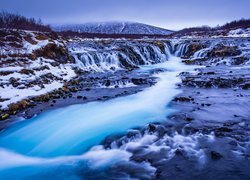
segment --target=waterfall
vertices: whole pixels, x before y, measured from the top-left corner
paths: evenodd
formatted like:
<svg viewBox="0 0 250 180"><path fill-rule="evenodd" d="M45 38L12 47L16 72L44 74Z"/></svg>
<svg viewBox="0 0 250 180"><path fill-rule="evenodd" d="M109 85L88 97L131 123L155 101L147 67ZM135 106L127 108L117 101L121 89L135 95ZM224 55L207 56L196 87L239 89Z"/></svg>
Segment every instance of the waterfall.
<svg viewBox="0 0 250 180"><path fill-rule="evenodd" d="M210 48L205 48L198 51L194 53L193 57L191 57L195 59L198 58L202 58L206 57L207 53L211 48L209 47Z"/></svg>
<svg viewBox="0 0 250 180"><path fill-rule="evenodd" d="M145 41L145 40L129 42L124 40L110 40L109 44L103 43L103 41L86 41L80 43L78 42L71 43L69 46L69 50L74 58L77 67L85 71L92 72L99 72L114 71L124 69L131 69L135 68L140 65L148 65L152 64L161 63L167 61L172 53L173 49L171 43L167 42L162 42L160 45L153 41Z"/></svg>
<svg viewBox="0 0 250 180"><path fill-rule="evenodd" d="M175 45L175 51L174 55L178 57L180 57L184 55L187 50L188 44L184 43L180 44Z"/></svg>

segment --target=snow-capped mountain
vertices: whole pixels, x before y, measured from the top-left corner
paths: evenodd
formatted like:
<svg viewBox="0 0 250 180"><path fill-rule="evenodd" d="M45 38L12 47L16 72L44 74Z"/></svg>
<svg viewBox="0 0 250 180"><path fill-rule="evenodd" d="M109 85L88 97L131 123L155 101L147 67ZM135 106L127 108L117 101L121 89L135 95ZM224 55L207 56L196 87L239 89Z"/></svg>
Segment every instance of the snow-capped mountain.
<svg viewBox="0 0 250 180"><path fill-rule="evenodd" d="M92 23L76 24L68 25L56 26L52 28L56 31L73 31L83 33L88 33L107 34L135 34L162 35L167 35L173 33L173 31L153 26L141 23L131 22L103 22L101 23Z"/></svg>

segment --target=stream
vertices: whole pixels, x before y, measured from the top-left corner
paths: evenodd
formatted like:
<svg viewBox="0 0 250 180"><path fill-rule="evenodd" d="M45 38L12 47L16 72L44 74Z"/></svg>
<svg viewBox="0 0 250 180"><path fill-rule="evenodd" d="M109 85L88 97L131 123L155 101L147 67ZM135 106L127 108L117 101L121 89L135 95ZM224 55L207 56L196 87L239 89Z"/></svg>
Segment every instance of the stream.
<svg viewBox="0 0 250 180"><path fill-rule="evenodd" d="M94 169L98 170L102 167L106 167L117 162L128 160L130 156L128 153L116 148L107 150L102 147L98 146L108 135L126 133L127 130L136 127L140 127L148 123L166 120L166 116L174 111L168 104L181 91L176 88L176 84L181 82L178 73L185 71L193 71L194 67L182 64L180 58L175 56L170 56L169 60L165 62L152 65L144 65L137 69L138 73L146 73L155 69L163 69L165 70L154 75L158 79L156 84L139 93L100 102L92 102L84 104L73 105L48 111L40 114L28 120L19 122L4 130L0 135L0 179L8 178L13 179L55 178L56 173L58 178L77 179L75 173L80 167L86 169Z"/></svg>

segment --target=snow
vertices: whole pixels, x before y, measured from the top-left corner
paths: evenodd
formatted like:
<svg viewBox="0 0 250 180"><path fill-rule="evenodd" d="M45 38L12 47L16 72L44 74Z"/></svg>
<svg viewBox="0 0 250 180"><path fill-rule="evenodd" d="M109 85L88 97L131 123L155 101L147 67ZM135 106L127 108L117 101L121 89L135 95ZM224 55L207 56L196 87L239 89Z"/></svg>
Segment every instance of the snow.
<svg viewBox="0 0 250 180"><path fill-rule="evenodd" d="M27 42L26 43L25 41L23 46L26 50L26 53L32 53L34 50L39 49L47 45L49 42L48 40L44 40L40 41L36 44L34 45Z"/></svg>
<svg viewBox="0 0 250 180"><path fill-rule="evenodd" d="M229 31L228 36L229 37L250 37L250 28L246 28L248 29L238 29Z"/></svg>
<svg viewBox="0 0 250 180"><path fill-rule="evenodd" d="M2 108L7 108L9 104L18 102L29 97L32 97L42 95L57 89L63 86L64 82L69 80L76 76L76 75L73 69L72 70L73 65L71 64L62 64L58 66L54 67L49 63L45 61L48 59L44 59L40 60L36 60L28 67L26 68L31 69L35 67L47 66L50 68L44 70L38 71L34 71L34 75L32 74L27 75L23 74L21 74L17 71L23 69L22 67L7 67L4 69L13 70L17 70L11 74L4 76L0 76L0 83L6 84L2 87L0 87L0 97L3 99L10 99L0 103L0 106L2 106ZM59 78L62 78L62 80L55 80L49 84L43 84L44 88L39 87L38 85L28 88L24 85L21 85L17 87L13 87L10 83L9 85L9 79L12 77L16 79L19 79L19 82L25 83L39 79L42 75L49 74L47 73L51 73L55 76ZM47 60L50 61L54 61L52 60ZM20 89L23 88L25 89Z"/></svg>
<svg viewBox="0 0 250 180"><path fill-rule="evenodd" d="M48 38L44 40L40 40L36 39L37 33L30 31L18 31L22 41L15 42L22 47L10 46L8 41L6 41L4 46L2 46L0 50L0 54L7 56L6 58L1 59L2 63L0 67L0 72L2 72L2 75L0 75L0 108L7 108L9 104L18 102L29 97L32 97L42 95L57 89L63 86L65 81L69 81L71 79L76 76L74 69L73 71L74 64L62 64L54 66L51 64L56 61L52 59L39 58L34 60L29 59L26 55L32 54L34 50L40 49L44 47L50 43L58 45L64 45L63 40L58 39L54 39ZM19 72L24 69L31 70L30 73L27 70L27 75ZM17 82L16 84L14 85L10 80L11 78ZM8 57L12 54L15 54L16 57L12 58ZM52 78L43 75L52 74L53 76ZM31 44L27 38L35 42ZM44 78L47 79L46 84L44 82ZM5 72L9 72L5 76ZM10 36L15 36L10 33ZM53 78L55 75L58 78ZM12 87L14 86L16 85L18 87Z"/></svg>
<svg viewBox="0 0 250 180"><path fill-rule="evenodd" d="M154 34L167 35L172 33L173 31L153 26L140 23L132 22L98 22L96 23L92 22L94 23L74 24L70 25L66 25L54 27L54 30L59 31L64 31L71 30L76 32L89 33L112 34L149 34L147 35Z"/></svg>

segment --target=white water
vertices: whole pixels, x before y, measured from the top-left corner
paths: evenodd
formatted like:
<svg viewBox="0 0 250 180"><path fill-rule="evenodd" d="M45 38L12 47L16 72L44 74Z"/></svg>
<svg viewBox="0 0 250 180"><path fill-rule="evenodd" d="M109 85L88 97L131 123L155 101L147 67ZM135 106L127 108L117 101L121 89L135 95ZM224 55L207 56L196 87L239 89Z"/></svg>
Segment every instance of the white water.
<svg viewBox="0 0 250 180"><path fill-rule="evenodd" d="M93 45L91 41L89 43L88 41L79 45L78 43L70 45L70 50L76 62L77 67L85 71L103 72L108 71L114 71L129 68L129 66L134 67L141 65L148 65L152 64L165 62L170 51L169 48L169 44L164 43L165 48L165 52L162 52L158 46L149 41L149 42L140 43L136 42L132 43L127 42L118 42L110 45L104 45L100 42L97 42ZM88 46L94 46L91 48Z"/></svg>
<svg viewBox="0 0 250 180"><path fill-rule="evenodd" d="M0 136L0 170L1 168L0 177L7 178L13 178L13 172L18 173L20 177L29 178L38 173L41 178L43 174L46 177L53 173L53 166L58 171L63 170L58 174L62 175L67 174L68 178L76 178L71 173L77 169L82 161L87 162L88 168L98 168L122 161L128 161L131 154L127 152L117 149L105 150L101 147L97 146L92 151L85 152L91 147L100 143L106 137L112 134L125 132L130 128L144 125L150 122L165 120L167 114L173 111L166 105L181 91L176 88L176 83L180 83L179 73L183 71L191 71L193 67L183 65L178 57L170 57L169 61L159 64L143 66L139 69L142 73L155 68L163 68L169 71L157 74L158 82L153 86L139 93L132 95L111 100L104 102L95 102L79 105L74 105L46 112L26 121L21 122L5 130ZM30 172L28 167L32 167L32 172ZM73 177L69 177L70 173Z"/></svg>

